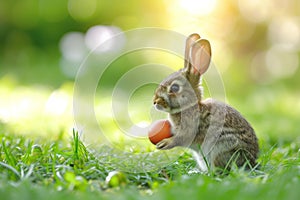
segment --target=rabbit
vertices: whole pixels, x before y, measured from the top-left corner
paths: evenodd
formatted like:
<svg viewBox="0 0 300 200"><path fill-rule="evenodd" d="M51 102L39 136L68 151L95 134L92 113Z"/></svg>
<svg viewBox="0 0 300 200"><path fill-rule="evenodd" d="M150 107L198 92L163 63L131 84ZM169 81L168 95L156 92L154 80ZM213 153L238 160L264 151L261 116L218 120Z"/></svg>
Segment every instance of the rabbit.
<svg viewBox="0 0 300 200"><path fill-rule="evenodd" d="M209 98L202 101L203 91L201 86L201 77L208 70L211 60L211 47L209 41L201 38L198 34L194 33L189 36L186 40L184 68L170 75L160 83L154 94L153 103L157 110L167 112L171 127L172 137L164 139L156 144L156 148L161 150L170 149L177 146L188 147L193 150L195 158L201 171L206 172L211 169L230 169L230 166L234 163L239 167L245 166L252 169L256 166L256 161L259 151L258 140L254 130L244 117L235 109L225 103Z"/></svg>

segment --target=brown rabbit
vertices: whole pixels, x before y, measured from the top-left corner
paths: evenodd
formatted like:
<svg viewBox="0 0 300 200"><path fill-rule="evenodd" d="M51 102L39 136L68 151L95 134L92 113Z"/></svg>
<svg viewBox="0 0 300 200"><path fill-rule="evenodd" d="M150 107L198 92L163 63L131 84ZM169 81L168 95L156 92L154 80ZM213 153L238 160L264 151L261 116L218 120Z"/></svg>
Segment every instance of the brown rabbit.
<svg viewBox="0 0 300 200"><path fill-rule="evenodd" d="M235 109L224 103L211 99L202 100L202 90L199 86L201 77L207 70L209 66L211 58L211 49L210 44L207 40L201 39L198 34L192 34L186 39L185 59L184 68L172 74L160 83L156 91L153 101L156 109L169 113L169 118L172 125L172 137L164 139L157 144L157 149L170 149L177 146L182 146L189 147L195 151L195 157L202 171L207 171L209 168L214 169L218 168L225 169L230 169L230 165L234 163L238 166L255 167L259 150L257 138L253 129L243 116Z"/></svg>

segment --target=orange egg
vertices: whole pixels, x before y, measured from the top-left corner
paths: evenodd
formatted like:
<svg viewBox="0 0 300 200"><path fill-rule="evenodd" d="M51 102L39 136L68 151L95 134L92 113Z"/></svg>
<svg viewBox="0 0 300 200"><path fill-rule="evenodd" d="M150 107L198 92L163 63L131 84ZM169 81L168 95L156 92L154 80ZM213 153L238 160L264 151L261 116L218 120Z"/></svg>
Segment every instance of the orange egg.
<svg viewBox="0 0 300 200"><path fill-rule="evenodd" d="M156 144L162 140L166 138L172 137L171 129L171 125L169 121L167 120L157 120L159 121L155 121L151 126L148 132L148 137L150 141L154 144Z"/></svg>

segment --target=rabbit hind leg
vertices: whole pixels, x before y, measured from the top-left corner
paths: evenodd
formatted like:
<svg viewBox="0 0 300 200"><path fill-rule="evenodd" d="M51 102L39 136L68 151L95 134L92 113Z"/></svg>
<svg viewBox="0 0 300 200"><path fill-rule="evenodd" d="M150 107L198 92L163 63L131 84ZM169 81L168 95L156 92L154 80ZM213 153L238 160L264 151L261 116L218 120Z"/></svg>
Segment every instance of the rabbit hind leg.
<svg viewBox="0 0 300 200"><path fill-rule="evenodd" d="M212 166L215 168L222 169L228 171L230 171L233 165L237 166L239 168L243 167L246 169L250 169L254 167L255 165L255 161L250 153L243 149L235 149L225 152L221 152L217 155L213 161Z"/></svg>

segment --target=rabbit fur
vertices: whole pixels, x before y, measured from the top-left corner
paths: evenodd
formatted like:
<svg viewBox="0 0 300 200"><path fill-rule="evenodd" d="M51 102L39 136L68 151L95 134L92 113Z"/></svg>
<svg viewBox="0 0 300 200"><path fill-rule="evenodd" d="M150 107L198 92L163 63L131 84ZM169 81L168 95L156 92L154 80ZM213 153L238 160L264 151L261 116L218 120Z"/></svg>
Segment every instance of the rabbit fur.
<svg viewBox="0 0 300 200"><path fill-rule="evenodd" d="M171 131L173 136L163 140L156 144L158 149L170 149L177 146L190 147L194 152L194 156L199 166L202 171L208 171L208 169L230 169L231 164L234 163L239 167L243 166L252 167L256 167L256 160L259 152L258 141L254 130L244 117L236 110L230 106L222 102L212 99L208 99L202 100L203 91L200 85L202 75L206 72L209 67L211 59L211 47L209 41L200 38L199 34L191 34L186 41L184 68L172 74L162 81L156 90L153 100L154 106L159 110L169 113L169 119L172 125Z"/></svg>

